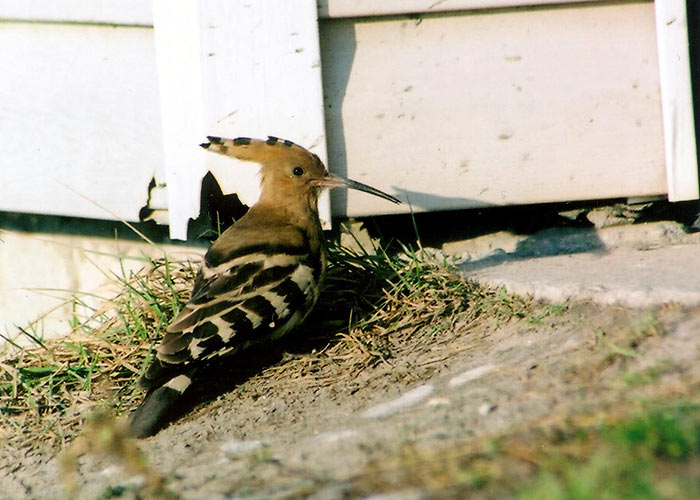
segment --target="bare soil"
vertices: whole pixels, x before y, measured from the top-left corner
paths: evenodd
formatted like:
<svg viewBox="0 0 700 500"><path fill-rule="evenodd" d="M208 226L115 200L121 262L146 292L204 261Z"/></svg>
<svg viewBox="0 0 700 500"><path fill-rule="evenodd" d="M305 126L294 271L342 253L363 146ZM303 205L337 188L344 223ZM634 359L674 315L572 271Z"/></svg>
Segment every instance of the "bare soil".
<svg viewBox="0 0 700 500"><path fill-rule="evenodd" d="M335 499L374 496L383 499L462 498L450 488L460 479L460 457L472 456L498 435L535 430L576 418L603 419L628 412L647 401L697 397L700 392L700 308L673 306L650 309L630 309L586 303L551 304L526 302L511 315L485 313L474 321L460 314L444 325L431 325L404 335L389 336L382 356L368 366L326 355L322 342L313 353L271 353L258 374L241 381L233 389L197 406L152 438L138 442L151 473L163 477L171 498L194 499L243 498L296 498ZM69 498L62 486L65 474L56 457L29 448L5 450L0 461L0 498L15 499ZM119 457L87 453L73 463L80 475L73 498L166 498L139 490L144 478L134 477ZM475 480L472 492L479 497L508 497L512 490L482 489ZM510 473L528 475L527 457L516 461Z"/></svg>

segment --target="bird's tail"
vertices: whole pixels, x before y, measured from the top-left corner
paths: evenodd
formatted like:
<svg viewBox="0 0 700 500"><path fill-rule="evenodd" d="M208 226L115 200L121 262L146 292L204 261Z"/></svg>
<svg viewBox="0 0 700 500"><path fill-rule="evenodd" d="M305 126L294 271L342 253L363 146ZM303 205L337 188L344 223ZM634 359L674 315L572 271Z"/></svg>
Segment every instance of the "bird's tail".
<svg viewBox="0 0 700 500"><path fill-rule="evenodd" d="M167 422L169 414L175 403L180 398L187 388L191 385L194 372L184 374L180 374L171 378L161 385L149 391L146 396L143 402L132 414L130 418L130 433L132 437L143 438L154 435Z"/></svg>

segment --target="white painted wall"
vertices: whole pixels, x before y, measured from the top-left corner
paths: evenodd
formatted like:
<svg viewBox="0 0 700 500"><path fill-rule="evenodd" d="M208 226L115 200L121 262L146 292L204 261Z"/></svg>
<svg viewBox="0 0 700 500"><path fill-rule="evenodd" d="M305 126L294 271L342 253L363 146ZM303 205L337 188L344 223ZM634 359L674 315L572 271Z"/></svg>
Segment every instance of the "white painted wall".
<svg viewBox="0 0 700 500"><path fill-rule="evenodd" d="M138 220L138 209L146 202L148 181L163 164L161 130L152 30L147 28L27 23L0 23L0 130L0 210L42 214L55 214L108 219ZM99 203L102 209L86 199Z"/></svg>
<svg viewBox="0 0 700 500"><path fill-rule="evenodd" d="M404 18L330 20L321 25L330 161L350 177L395 191L416 210L440 210L489 205L517 204L658 194L666 192L661 111L653 3L619 3L550 9L501 11L490 14L430 16L418 21ZM351 192L338 194L334 200L334 213L352 216L407 211L409 205L395 206Z"/></svg>
<svg viewBox="0 0 700 500"><path fill-rule="evenodd" d="M539 6L553 4L571 4L581 2L608 1L606 0L380 0L318 0L319 18L364 17L390 15L424 13L432 13L486 9L498 9L512 7Z"/></svg>
<svg viewBox="0 0 700 500"><path fill-rule="evenodd" d="M324 155L325 149L316 35L318 11L321 21L326 125L329 131L329 167L385 190L407 191L415 210L433 210L488 205L669 193L673 200L697 196L697 187L690 182L697 174L688 114L689 88L683 54L684 23L659 20L661 60L657 61L653 2L596 2L530 9L499 9L514 5L548 4L550 0L411 0L375 2L341 0L253 2L212 0L155 0L156 40L152 29L122 25L153 25L150 0L79 2L75 0L0 1L0 19L46 21L37 23L0 22L0 92L13 98L0 101L0 165L5 183L0 183L0 210L135 220L146 198L146 185L154 173L170 184L167 196L174 236L183 237L186 220L196 215L199 177L208 168L215 170L225 186L252 201L258 188L254 168L236 168L231 160L202 153L197 146L206 134L263 136L269 134L290 138ZM410 208L395 207L357 193L336 195L333 214L363 215ZM419 19L344 17L419 12L444 12ZM669 2L657 2L657 15L662 17ZM659 94L664 97L665 123L659 111ZM666 123L664 158L661 124Z"/></svg>
<svg viewBox="0 0 700 500"><path fill-rule="evenodd" d="M131 25L152 26L151 0L32 0L28 1L8 0L0 0L0 19L19 21L99 23L114 25Z"/></svg>

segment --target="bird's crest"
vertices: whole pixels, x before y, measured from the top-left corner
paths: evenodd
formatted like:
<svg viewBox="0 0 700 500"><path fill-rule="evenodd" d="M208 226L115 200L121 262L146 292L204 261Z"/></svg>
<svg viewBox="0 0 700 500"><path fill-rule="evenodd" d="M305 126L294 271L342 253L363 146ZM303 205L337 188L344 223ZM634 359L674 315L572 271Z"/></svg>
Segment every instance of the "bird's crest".
<svg viewBox="0 0 700 500"><path fill-rule="evenodd" d="M267 140L254 139L246 137L239 137L234 139L230 139L213 136L207 136L210 142L200 144L200 146L210 151L224 155L234 157L241 160L257 162L263 164L269 163L292 157L296 157L300 160L305 159L307 160L311 157L317 160L317 156L291 141L278 138L270 135Z"/></svg>

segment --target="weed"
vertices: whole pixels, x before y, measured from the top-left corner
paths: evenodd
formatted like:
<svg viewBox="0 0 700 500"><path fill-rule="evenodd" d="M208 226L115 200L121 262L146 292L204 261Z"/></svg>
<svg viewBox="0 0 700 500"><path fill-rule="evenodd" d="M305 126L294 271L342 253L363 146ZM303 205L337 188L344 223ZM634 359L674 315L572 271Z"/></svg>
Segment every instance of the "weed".
<svg viewBox="0 0 700 500"><path fill-rule="evenodd" d="M81 422L94 407L113 407L117 413L123 413L134 407L140 395L134 383L142 372L151 350L151 344L175 312L176 304L172 299L186 293L195 274L188 262L173 263L165 259L150 261L150 265L139 273L131 273L119 279L120 293L91 316L75 325L71 334L61 339L42 341L30 327L23 332L34 342L35 347L21 347L15 343L15 352L7 354L0 363L0 419L8 444L25 444L40 436L42 445L53 450L77 432Z"/></svg>
<svg viewBox="0 0 700 500"><path fill-rule="evenodd" d="M657 381L661 376L670 371L672 367L669 363L659 362L658 364L638 371L630 371L623 374L621 378L621 383L625 386L631 387L651 384Z"/></svg>
<svg viewBox="0 0 700 500"><path fill-rule="evenodd" d="M557 316L563 314L569 307L568 301L563 301L565 302L550 304L544 304L537 308L530 314L526 316L526 321L530 324L537 326L541 325L544 319L550 316Z"/></svg>
<svg viewBox="0 0 700 500"><path fill-rule="evenodd" d="M113 415L106 412L96 412L87 419L86 426L81 436L72 443L60 456L60 462L65 489L72 499L78 492L77 470L78 466L78 458L82 455L89 452L109 457L116 460L131 476L143 481L139 484L111 486L103 492L102 498L108 498L119 497L129 489L135 490L139 498L146 500L152 499L177 500L179 496L169 491L165 485L165 478L147 465L145 459L133 439L129 439L127 426L125 421L115 419Z"/></svg>

